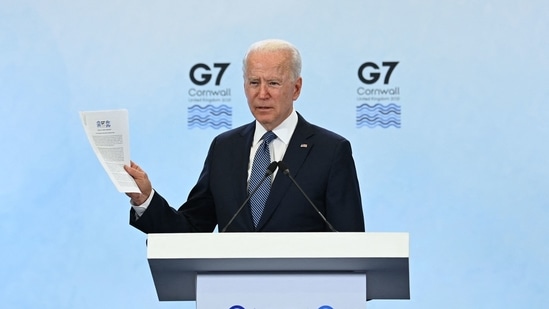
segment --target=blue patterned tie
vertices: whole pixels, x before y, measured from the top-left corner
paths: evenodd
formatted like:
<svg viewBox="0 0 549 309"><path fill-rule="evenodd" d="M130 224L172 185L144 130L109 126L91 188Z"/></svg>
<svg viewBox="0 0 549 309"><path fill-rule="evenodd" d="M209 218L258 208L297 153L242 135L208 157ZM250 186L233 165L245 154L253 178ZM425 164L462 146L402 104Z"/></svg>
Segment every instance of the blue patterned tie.
<svg viewBox="0 0 549 309"><path fill-rule="evenodd" d="M269 143L277 137L272 131L267 131L262 138L263 141L256 152L253 163L248 188L248 192L251 192L261 181L265 175L268 167L271 162L269 146ZM267 199L270 191L272 179L272 175L270 175L261 185L257 191L250 197L250 203L254 224L257 227L261 217Z"/></svg>

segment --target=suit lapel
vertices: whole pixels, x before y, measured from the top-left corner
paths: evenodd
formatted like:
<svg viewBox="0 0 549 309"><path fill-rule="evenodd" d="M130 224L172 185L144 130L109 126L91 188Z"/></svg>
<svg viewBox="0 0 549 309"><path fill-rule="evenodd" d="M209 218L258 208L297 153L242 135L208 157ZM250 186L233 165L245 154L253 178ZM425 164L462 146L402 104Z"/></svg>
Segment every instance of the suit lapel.
<svg viewBox="0 0 549 309"><path fill-rule="evenodd" d="M314 145L310 139L314 134L314 128L304 119L298 113L298 123L289 143L283 159L284 162L288 167L293 177L298 174L298 173L309 153ZM272 215L276 210L285 194L292 184L290 179L279 170L274 181L262 216L257 228L259 232L269 220Z"/></svg>
<svg viewBox="0 0 549 309"><path fill-rule="evenodd" d="M237 175L231 185L235 203L233 204L232 211L236 212L238 208L246 199L248 194L247 189L247 175L248 167L251 145L255 128L255 122L252 122L241 130L238 135L235 136L234 143L231 148L235 150L233 160L227 160L227 162L231 162L232 166L228 167L232 171L229 175ZM239 225L247 227L247 230L252 231L254 230L254 226L249 207L244 207L241 214L239 214L232 225Z"/></svg>

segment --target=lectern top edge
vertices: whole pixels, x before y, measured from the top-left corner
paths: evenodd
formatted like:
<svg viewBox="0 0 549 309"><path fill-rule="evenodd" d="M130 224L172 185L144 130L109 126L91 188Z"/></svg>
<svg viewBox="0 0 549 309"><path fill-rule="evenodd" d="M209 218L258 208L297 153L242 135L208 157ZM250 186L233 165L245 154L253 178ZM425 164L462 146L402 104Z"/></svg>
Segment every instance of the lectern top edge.
<svg viewBox="0 0 549 309"><path fill-rule="evenodd" d="M148 259L175 258L200 259L207 258L309 258L313 257L318 258L384 258L388 256L396 258L408 258L409 254L408 241L408 234L404 233L198 233L184 233L180 234L149 234Z"/></svg>

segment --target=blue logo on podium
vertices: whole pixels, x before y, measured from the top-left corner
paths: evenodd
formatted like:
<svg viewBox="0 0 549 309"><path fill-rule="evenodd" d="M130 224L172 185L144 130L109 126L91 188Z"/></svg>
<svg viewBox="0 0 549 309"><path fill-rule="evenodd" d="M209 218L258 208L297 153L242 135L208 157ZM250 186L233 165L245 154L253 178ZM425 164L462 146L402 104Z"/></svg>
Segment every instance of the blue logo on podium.
<svg viewBox="0 0 549 309"><path fill-rule="evenodd" d="M319 307L317 308L319 309L335 309L331 307L333 306L324 305ZM235 305L228 309L247 309L239 305Z"/></svg>

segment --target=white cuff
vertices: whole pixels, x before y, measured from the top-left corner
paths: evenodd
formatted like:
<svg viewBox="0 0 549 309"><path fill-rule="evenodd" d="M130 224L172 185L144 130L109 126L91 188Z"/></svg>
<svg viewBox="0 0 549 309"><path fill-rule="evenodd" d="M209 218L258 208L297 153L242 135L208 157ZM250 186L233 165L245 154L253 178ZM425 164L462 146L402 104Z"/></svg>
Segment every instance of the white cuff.
<svg viewBox="0 0 549 309"><path fill-rule="evenodd" d="M146 210L150 204L151 201L155 192L154 189L151 192L151 193L147 199L143 204L139 205L133 205L130 200L131 207L135 210L136 215L138 219Z"/></svg>

